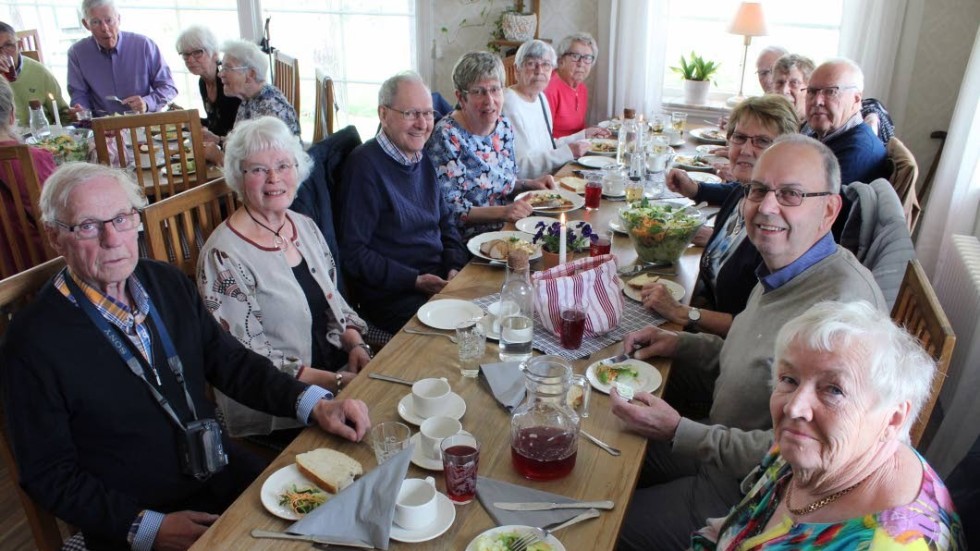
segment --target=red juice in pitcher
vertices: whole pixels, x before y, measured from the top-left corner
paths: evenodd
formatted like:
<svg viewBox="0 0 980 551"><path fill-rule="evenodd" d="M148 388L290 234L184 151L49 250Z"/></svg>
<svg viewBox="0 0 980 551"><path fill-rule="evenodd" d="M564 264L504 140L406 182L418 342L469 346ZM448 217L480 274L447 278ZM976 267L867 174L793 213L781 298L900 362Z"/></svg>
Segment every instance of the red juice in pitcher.
<svg viewBox="0 0 980 551"><path fill-rule="evenodd" d="M574 468L577 455L577 442L575 433L554 427L530 427L521 429L512 443L512 461L517 472L527 479L536 480L552 480L567 476Z"/></svg>

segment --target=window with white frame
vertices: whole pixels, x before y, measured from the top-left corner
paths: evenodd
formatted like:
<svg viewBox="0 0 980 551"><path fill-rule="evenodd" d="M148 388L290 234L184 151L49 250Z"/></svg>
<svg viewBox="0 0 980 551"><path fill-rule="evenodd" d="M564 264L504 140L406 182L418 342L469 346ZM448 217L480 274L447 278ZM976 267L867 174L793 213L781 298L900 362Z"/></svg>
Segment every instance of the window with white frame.
<svg viewBox="0 0 980 551"><path fill-rule="evenodd" d="M712 98L723 99L738 93L745 38L727 32L740 3L732 0L670 0L663 94L666 99L683 95L681 77L670 68L679 65L680 55L689 56L692 51L707 60L718 62L722 65L712 81ZM803 4L781 0L769 0L761 3L769 32L768 36L753 37L746 63L744 91L745 95L758 95L762 93L756 74L755 65L756 55L766 46L777 45L812 59L818 64L825 59L837 55L843 0L828 0L813 4Z"/></svg>

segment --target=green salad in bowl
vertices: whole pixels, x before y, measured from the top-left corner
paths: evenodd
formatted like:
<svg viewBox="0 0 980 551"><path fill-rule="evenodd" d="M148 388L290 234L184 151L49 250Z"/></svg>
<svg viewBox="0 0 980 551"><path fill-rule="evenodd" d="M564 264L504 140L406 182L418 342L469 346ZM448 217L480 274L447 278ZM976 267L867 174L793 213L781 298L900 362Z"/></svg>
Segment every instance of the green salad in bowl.
<svg viewBox="0 0 980 551"><path fill-rule="evenodd" d="M89 138L91 138L91 131L86 129L74 129L69 127L65 129L65 133L56 137L51 137L38 141L28 140L29 144L35 145L51 152L54 157L55 161L58 165L71 161L86 161L89 149Z"/></svg>
<svg viewBox="0 0 980 551"><path fill-rule="evenodd" d="M647 263L673 263L677 261L705 220L704 214L692 207L679 207L675 205L655 203L643 198L642 201L620 211L620 217L640 260Z"/></svg>

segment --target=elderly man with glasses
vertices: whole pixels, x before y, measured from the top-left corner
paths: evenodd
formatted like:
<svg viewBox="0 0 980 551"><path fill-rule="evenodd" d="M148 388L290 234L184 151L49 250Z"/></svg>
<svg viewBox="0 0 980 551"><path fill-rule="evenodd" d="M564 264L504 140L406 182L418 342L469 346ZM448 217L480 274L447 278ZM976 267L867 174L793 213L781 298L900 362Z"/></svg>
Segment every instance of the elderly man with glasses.
<svg viewBox="0 0 980 551"><path fill-rule="evenodd" d="M115 7L114 0L84 0L82 6L83 24L92 36L77 42L68 49L68 89L73 111L88 109L96 116L132 111L138 113L162 111L178 94L170 70L157 46L149 37L119 30L121 18Z"/></svg>
<svg viewBox="0 0 980 551"><path fill-rule="evenodd" d="M595 40L590 34L582 32L567 36L557 46L558 64L544 93L548 101L554 125L552 130L554 138L560 138L578 133L586 128L586 116L588 109L588 89L584 82L589 75L594 62L598 56L598 47Z"/></svg>
<svg viewBox="0 0 980 551"><path fill-rule="evenodd" d="M339 228L342 264L352 301L360 304L360 312L374 324L390 332L398 331L432 295L438 293L468 260L468 254L462 243L451 212L437 180L434 168L422 152L434 126L432 95L418 74L406 71L384 81L379 92L378 113L382 128L376 137L355 149L346 162L340 200L342 207Z"/></svg>
<svg viewBox="0 0 980 551"><path fill-rule="evenodd" d="M839 166L831 150L814 139L795 134L782 135L760 156L746 189L743 211L748 237L763 258L756 272L759 279L744 310L734 318L727 337L665 330L652 326L625 336L623 347L638 359L660 356L674 358L669 384L672 394L711 404L707 419L687 418L670 404L648 393L639 393L629 402L613 390L612 411L630 428L651 440L639 487L634 494L617 549L681 549L689 547L691 533L709 517L724 516L741 498L740 482L761 459L773 442L768 398L774 339L782 325L817 302L865 300L884 311L887 305L873 277L850 252L835 244L829 232L841 206Z"/></svg>
<svg viewBox="0 0 980 551"><path fill-rule="evenodd" d="M0 22L0 71L10 84L14 94L17 124L29 128L29 100L40 100L49 122L55 121L50 99L53 97L61 114L66 117L69 108L62 95L62 88L52 73L42 64L22 54L19 48L15 28L4 22Z"/></svg>

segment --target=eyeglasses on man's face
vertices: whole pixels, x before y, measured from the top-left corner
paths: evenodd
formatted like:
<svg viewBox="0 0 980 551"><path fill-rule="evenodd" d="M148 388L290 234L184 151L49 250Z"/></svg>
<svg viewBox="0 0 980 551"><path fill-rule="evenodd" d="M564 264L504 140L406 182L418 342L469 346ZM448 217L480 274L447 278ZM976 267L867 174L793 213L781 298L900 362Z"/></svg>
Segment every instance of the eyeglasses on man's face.
<svg viewBox="0 0 980 551"><path fill-rule="evenodd" d="M734 131L729 139L733 144L744 145L747 141L751 141L752 145L760 149L765 149L772 145L774 140L767 136L752 136L736 131Z"/></svg>
<svg viewBox="0 0 980 551"><path fill-rule="evenodd" d="M115 231L120 232L124 232L131 231L137 228L139 224L138 210L134 208L131 211L118 214L112 218L107 220L84 220L74 225L70 225L56 220L55 224L65 229L72 234L78 240L86 240L98 238L102 233L106 225L111 223Z"/></svg>
<svg viewBox="0 0 980 551"><path fill-rule="evenodd" d="M110 28L115 27L118 23L118 17L111 17L103 19L90 19L86 21L90 27L100 27L104 26Z"/></svg>
<svg viewBox="0 0 980 551"><path fill-rule="evenodd" d="M186 52L182 52L179 54L182 58L185 61L192 58L198 59L205 53L203 49L198 49Z"/></svg>
<svg viewBox="0 0 980 551"><path fill-rule="evenodd" d="M829 191L817 192L804 192L798 188L794 187L788 187L771 188L760 182L752 182L744 186L746 199L753 202L759 202L763 201L767 194L772 192L780 205L787 206L798 206L802 204L804 198L811 197L828 196L834 193Z"/></svg>
<svg viewBox="0 0 980 551"><path fill-rule="evenodd" d="M18 45L16 41L12 41L4 44L0 45L0 50L7 54L11 55L15 55L18 51Z"/></svg>
<svg viewBox="0 0 980 551"><path fill-rule="evenodd" d="M421 118L430 121L434 120L435 115L435 111L431 110L411 110L403 111L390 106L385 106L386 108L398 113L401 114L402 118L407 121L416 121Z"/></svg>
<svg viewBox="0 0 980 551"><path fill-rule="evenodd" d="M479 87L473 88L465 91L464 93L469 96L475 96L481 98L491 96L498 96L502 93L503 89L499 86L492 86L487 88Z"/></svg>
<svg viewBox="0 0 980 551"><path fill-rule="evenodd" d="M587 65L592 64L595 59L595 56L591 54L582 54L571 52L567 52L569 53L565 53L563 57L567 57L574 62L578 62L580 61Z"/></svg>
<svg viewBox="0 0 980 551"><path fill-rule="evenodd" d="M795 90L800 90L804 88L804 82L798 79L792 79L778 78L773 81L773 85L775 89L782 89L783 87L788 85L790 89Z"/></svg>
<svg viewBox="0 0 980 551"><path fill-rule="evenodd" d="M289 173L297 167L297 163L292 163L282 162L271 168L261 165L256 165L242 170L243 174L255 178L267 179L273 171L278 176L283 176Z"/></svg>
<svg viewBox="0 0 980 551"><path fill-rule="evenodd" d="M217 64L219 71L247 71L249 68L245 66L230 66L223 62L219 61Z"/></svg>
<svg viewBox="0 0 980 551"><path fill-rule="evenodd" d="M546 71L553 69L553 64L548 61L531 59L525 61L522 66L523 68L534 71L540 69Z"/></svg>
<svg viewBox="0 0 980 551"><path fill-rule="evenodd" d="M852 89L856 89L856 86L833 86L829 87L825 87L821 88L817 87L806 87L806 94L808 98L813 98L819 95L821 95L827 99L835 99L839 98L844 90Z"/></svg>

